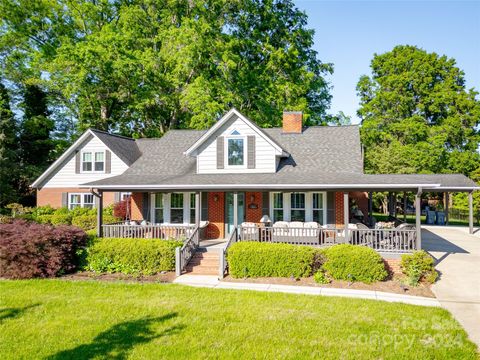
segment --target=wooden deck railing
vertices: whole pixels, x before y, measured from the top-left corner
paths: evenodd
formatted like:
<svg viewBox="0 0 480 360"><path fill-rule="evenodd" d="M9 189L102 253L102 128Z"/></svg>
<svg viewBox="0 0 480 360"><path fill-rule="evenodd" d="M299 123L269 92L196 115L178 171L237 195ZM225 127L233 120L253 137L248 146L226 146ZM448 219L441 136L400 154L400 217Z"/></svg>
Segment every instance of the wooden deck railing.
<svg viewBox="0 0 480 360"><path fill-rule="evenodd" d="M417 234L415 229L348 229L346 238L344 229L337 227L323 228L275 227L239 226L237 231L238 235L238 241L254 241L278 243L285 243L297 245L326 246L346 243L350 244L368 246L379 252L390 252L401 253L416 251L416 246Z"/></svg>
<svg viewBox="0 0 480 360"><path fill-rule="evenodd" d="M191 235L184 243L182 247L176 247L176 257L175 255L176 262L176 276L180 276L185 269L188 263L193 256L195 252L199 245L200 236L199 235L199 229L197 226L193 231Z"/></svg>
<svg viewBox="0 0 480 360"><path fill-rule="evenodd" d="M223 249L222 249L220 254L219 271L219 279L223 279L227 268L227 262L226 258L228 250L233 244L237 242L238 238L237 228L235 226L233 230L230 234L227 243Z"/></svg>
<svg viewBox="0 0 480 360"><path fill-rule="evenodd" d="M108 224L102 225L104 237L119 238L155 238L179 240L184 240L189 238L195 229L195 225L167 225L163 224L133 225L122 223L116 223L114 224Z"/></svg>

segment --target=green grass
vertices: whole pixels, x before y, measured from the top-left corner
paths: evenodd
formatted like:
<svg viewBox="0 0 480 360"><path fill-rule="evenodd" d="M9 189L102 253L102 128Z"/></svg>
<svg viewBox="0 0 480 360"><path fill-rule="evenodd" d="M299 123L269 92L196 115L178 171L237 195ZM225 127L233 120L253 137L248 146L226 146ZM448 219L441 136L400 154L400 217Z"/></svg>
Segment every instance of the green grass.
<svg viewBox="0 0 480 360"><path fill-rule="evenodd" d="M449 225L451 225L456 226L454 225L463 226L467 226L469 225L468 221L464 220L457 219L450 217L448 226ZM387 221L388 217L389 216L381 213L373 213L373 215L376 219L378 221ZM414 224L416 222L416 218L414 214L407 214L406 218L406 222ZM421 223L424 224L426 223L426 216L422 214L421 219ZM398 214L397 217L398 219L403 221L403 214ZM474 226L478 226L480 224L474 218Z"/></svg>
<svg viewBox="0 0 480 360"><path fill-rule="evenodd" d="M0 281L0 359L87 359L114 358L151 359L214 358L219 359L247 358L320 358L391 359L404 358L427 359L474 359L477 355L474 345L467 340L465 333L447 311L441 309L366 300L273 293L195 288L164 284L138 284L56 280L33 280L29 281Z"/></svg>

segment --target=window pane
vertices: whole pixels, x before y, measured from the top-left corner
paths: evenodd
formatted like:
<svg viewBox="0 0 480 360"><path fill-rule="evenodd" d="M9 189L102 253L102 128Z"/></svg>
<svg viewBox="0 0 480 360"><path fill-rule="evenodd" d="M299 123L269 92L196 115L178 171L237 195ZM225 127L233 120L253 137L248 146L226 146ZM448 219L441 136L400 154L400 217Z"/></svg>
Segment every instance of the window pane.
<svg viewBox="0 0 480 360"><path fill-rule="evenodd" d="M273 207L278 209L278 208L282 209L283 207L283 194L281 193L274 193L273 196L274 196L273 201Z"/></svg>
<svg viewBox="0 0 480 360"><path fill-rule="evenodd" d="M171 223L183 223L183 208L181 209L173 209L172 207L171 212Z"/></svg>
<svg viewBox="0 0 480 360"><path fill-rule="evenodd" d="M103 171L104 169L104 163L102 162L95 162L95 171Z"/></svg>
<svg viewBox="0 0 480 360"><path fill-rule="evenodd" d="M92 171L92 163L90 162L83 162L82 165L82 170L85 171Z"/></svg>
<svg viewBox="0 0 480 360"><path fill-rule="evenodd" d="M104 153L102 152L96 152L95 155L95 161L98 162L103 162L104 160Z"/></svg>
<svg viewBox="0 0 480 360"><path fill-rule="evenodd" d="M155 196L155 208L158 209L162 208L163 210L163 194L161 193L156 193Z"/></svg>
<svg viewBox="0 0 480 360"><path fill-rule="evenodd" d="M314 221L322 225L324 225L323 222L323 210L313 210L313 221Z"/></svg>
<svg viewBox="0 0 480 360"><path fill-rule="evenodd" d="M273 213L273 222L282 221L283 221L283 210L274 210Z"/></svg>
<svg viewBox="0 0 480 360"><path fill-rule="evenodd" d="M92 160L92 154L89 152L84 152L83 155L83 161L86 162L91 162Z"/></svg>
<svg viewBox="0 0 480 360"><path fill-rule="evenodd" d="M163 223L164 221L164 214L163 209L159 208L158 208L156 209L155 210L155 222L158 223Z"/></svg>
<svg viewBox="0 0 480 360"><path fill-rule="evenodd" d="M314 193L313 196L313 209L323 209L323 193Z"/></svg>
<svg viewBox="0 0 480 360"><path fill-rule="evenodd" d="M291 196L291 208L294 209L304 209L305 207L305 194L303 193L292 193Z"/></svg>
<svg viewBox="0 0 480 360"><path fill-rule="evenodd" d="M84 203L88 204L92 204L94 203L94 199L92 194L84 194Z"/></svg>
<svg viewBox="0 0 480 360"><path fill-rule="evenodd" d="M304 222L305 220L305 210L301 210L295 209L292 208L291 213L291 221L299 221Z"/></svg>
<svg viewBox="0 0 480 360"><path fill-rule="evenodd" d="M80 204L81 202L81 195L77 194L71 194L70 197L70 201L71 203Z"/></svg>
<svg viewBox="0 0 480 360"><path fill-rule="evenodd" d="M244 140L242 139L228 139L228 165L243 165L244 163L243 144Z"/></svg>
<svg viewBox="0 0 480 360"><path fill-rule="evenodd" d="M190 195L190 208L191 208L195 209L195 194L193 193L191 194Z"/></svg>
<svg viewBox="0 0 480 360"><path fill-rule="evenodd" d="M172 193L171 196L171 208L179 208L183 209L183 193Z"/></svg>
<svg viewBox="0 0 480 360"><path fill-rule="evenodd" d="M190 223L193 224L195 223L195 209L191 209L190 212Z"/></svg>

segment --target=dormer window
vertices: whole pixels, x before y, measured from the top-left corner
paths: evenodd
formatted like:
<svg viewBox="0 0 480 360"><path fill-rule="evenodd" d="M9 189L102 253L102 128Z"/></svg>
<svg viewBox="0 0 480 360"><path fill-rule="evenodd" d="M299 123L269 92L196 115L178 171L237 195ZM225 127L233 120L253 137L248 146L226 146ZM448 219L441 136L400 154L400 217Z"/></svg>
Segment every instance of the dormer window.
<svg viewBox="0 0 480 360"><path fill-rule="evenodd" d="M83 152L82 155L82 172L104 172L105 166L105 156L104 152Z"/></svg>

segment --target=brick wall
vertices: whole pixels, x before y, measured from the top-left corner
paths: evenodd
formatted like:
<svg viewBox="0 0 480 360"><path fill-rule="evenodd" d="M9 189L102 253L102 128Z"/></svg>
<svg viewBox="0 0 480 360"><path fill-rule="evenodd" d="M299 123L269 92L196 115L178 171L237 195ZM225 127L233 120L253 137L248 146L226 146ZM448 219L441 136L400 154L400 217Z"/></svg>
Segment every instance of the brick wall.
<svg viewBox="0 0 480 360"><path fill-rule="evenodd" d="M282 129L283 133L302 133L302 122L303 116L302 112L284 112L283 115L283 125Z"/></svg>
<svg viewBox="0 0 480 360"><path fill-rule="evenodd" d="M344 226L344 193L342 192L335 192L335 222L337 226Z"/></svg>
<svg viewBox="0 0 480 360"><path fill-rule="evenodd" d="M386 258L383 259L386 268L389 273L393 274L398 275L402 274L401 268L400 263L401 265L401 259L384 259Z"/></svg>
<svg viewBox="0 0 480 360"><path fill-rule="evenodd" d="M225 192L209 192L207 197L208 205L208 218L209 224L206 230L206 238L211 239L224 238L224 234L225 204ZM217 201L215 201L215 197L217 197Z"/></svg>
<svg viewBox="0 0 480 360"><path fill-rule="evenodd" d="M62 193L89 193L89 189L69 188L44 188L37 190L37 206L42 206L49 205L54 208L58 208L62 207ZM110 205L114 203L114 192L104 192L104 207Z"/></svg>
<svg viewBox="0 0 480 360"><path fill-rule="evenodd" d="M245 202L246 208L245 221L248 222L259 223L260 220L263 214L262 213L262 193L260 192L246 192L246 197ZM253 204L257 206L257 208L250 208L249 206ZM253 194L254 199L253 201L251 200L252 196Z"/></svg>
<svg viewBox="0 0 480 360"><path fill-rule="evenodd" d="M131 194L131 219L134 220L143 220L142 207L143 209L143 193L139 192L136 192Z"/></svg>

